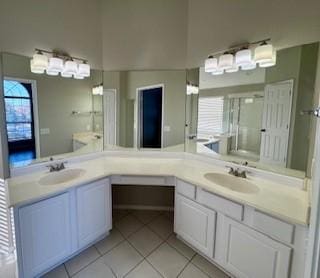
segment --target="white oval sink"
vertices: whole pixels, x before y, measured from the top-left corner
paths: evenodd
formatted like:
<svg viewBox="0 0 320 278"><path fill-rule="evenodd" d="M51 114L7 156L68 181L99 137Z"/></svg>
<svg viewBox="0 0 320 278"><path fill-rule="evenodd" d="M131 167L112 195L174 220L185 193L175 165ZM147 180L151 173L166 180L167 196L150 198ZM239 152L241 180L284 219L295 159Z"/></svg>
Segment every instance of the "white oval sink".
<svg viewBox="0 0 320 278"><path fill-rule="evenodd" d="M227 174L215 173L208 173L204 175L206 179L216 184L237 192L250 194L257 193L258 193L260 189L258 187L247 180L243 178L239 177L235 177L231 175Z"/></svg>
<svg viewBox="0 0 320 278"><path fill-rule="evenodd" d="M65 169L58 172L53 172L46 175L39 179L39 184L42 185L54 185L70 181L77 178L81 176L85 173L85 170L83 169Z"/></svg>

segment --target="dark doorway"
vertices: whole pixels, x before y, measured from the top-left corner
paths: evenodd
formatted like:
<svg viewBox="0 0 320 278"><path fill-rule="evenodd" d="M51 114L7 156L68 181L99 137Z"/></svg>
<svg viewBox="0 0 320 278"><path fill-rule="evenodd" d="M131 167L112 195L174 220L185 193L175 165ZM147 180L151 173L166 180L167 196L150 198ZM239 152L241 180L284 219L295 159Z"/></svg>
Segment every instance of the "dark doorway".
<svg viewBox="0 0 320 278"><path fill-rule="evenodd" d="M29 83L25 83L13 80L4 80L4 95L6 118L6 124L8 141L9 159L10 164L16 166L23 165L36 157L33 111L32 94L32 85Z"/></svg>
<svg viewBox="0 0 320 278"><path fill-rule="evenodd" d="M140 148L161 148L162 144L162 109L163 87L154 87L156 88L144 89L140 91Z"/></svg>

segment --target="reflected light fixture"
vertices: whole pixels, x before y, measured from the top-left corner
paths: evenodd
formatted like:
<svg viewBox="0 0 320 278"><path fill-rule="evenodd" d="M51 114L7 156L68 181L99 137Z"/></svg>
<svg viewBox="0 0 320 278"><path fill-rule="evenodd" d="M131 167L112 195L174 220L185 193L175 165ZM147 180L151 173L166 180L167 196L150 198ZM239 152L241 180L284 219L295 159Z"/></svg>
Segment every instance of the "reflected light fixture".
<svg viewBox="0 0 320 278"><path fill-rule="evenodd" d="M103 84L99 84L99 85L94 86L92 90L92 94L95 95L103 95Z"/></svg>
<svg viewBox="0 0 320 278"><path fill-rule="evenodd" d="M33 56L30 62L30 68L32 73L41 74L45 73L52 76L58 76L60 73L62 77L68 78L83 79L86 77L90 77L90 66L85 59L70 56L68 54L55 51L49 51L41 49L35 49L36 52Z"/></svg>
<svg viewBox="0 0 320 278"><path fill-rule="evenodd" d="M187 95L198 94L199 94L199 87L196 85L189 83L187 85Z"/></svg>
<svg viewBox="0 0 320 278"><path fill-rule="evenodd" d="M206 73L210 73L213 75L220 75L224 73L233 73L238 71L239 69L244 70L253 70L258 66L262 68L270 67L276 65L276 58L277 54L272 44L269 43L270 39L265 39L263 40L234 46L227 50L218 52L210 55L205 61L205 67L204 69Z"/></svg>

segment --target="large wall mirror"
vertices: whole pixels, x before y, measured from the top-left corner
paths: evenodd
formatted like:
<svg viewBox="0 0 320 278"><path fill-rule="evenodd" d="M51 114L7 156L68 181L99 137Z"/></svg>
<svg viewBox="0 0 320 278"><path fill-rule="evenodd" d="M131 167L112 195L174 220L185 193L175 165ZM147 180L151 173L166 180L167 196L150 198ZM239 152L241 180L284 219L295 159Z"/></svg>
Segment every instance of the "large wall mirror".
<svg viewBox="0 0 320 278"><path fill-rule="evenodd" d="M205 72L203 68L188 71L187 78L189 83L199 87L199 94L188 94L186 104L186 150L212 156L224 160L247 164L252 167L256 167L289 175L300 177L310 173L314 143L315 127L313 117L302 111L313 109L316 97L314 88L317 65L319 42L280 50L277 54L277 62L275 66L267 68L260 68L215 76Z"/></svg>
<svg viewBox="0 0 320 278"><path fill-rule="evenodd" d="M96 70L91 70L91 76L82 80L42 74L35 74L30 71L30 58L14 54L2 53L4 89L4 98L10 167L17 167L47 160L51 158L58 158L100 151L103 149L103 115L102 96L98 93L102 83L102 71Z"/></svg>
<svg viewBox="0 0 320 278"><path fill-rule="evenodd" d="M184 127L185 123L186 78L186 70L153 70L151 71L130 71L104 72L103 85L103 110L105 111L104 128L104 141L105 149L119 149L128 148L138 150L184 151L185 131Z"/></svg>

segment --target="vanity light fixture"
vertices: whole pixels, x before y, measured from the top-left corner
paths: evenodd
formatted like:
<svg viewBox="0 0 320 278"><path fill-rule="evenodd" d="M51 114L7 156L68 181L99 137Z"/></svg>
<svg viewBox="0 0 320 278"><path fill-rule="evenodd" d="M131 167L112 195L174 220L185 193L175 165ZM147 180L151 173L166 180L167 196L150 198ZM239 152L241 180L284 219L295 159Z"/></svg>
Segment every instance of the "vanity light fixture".
<svg viewBox="0 0 320 278"><path fill-rule="evenodd" d="M229 73L237 72L239 69L244 70L251 70L255 69L258 65L262 68L270 67L276 65L276 51L273 46L269 43L270 39L265 39L255 42L242 44L234 46L227 50L218 52L210 55L205 61L205 72L210 73L213 75L220 75L224 73L224 72Z"/></svg>
<svg viewBox="0 0 320 278"><path fill-rule="evenodd" d="M33 56L32 60L30 61L31 71L38 74L44 73L48 66L48 57L41 52L42 51L37 51Z"/></svg>
<svg viewBox="0 0 320 278"><path fill-rule="evenodd" d="M223 69L219 69L219 68L213 72L210 73L213 75L221 75L225 72L224 71Z"/></svg>
<svg viewBox="0 0 320 278"><path fill-rule="evenodd" d="M225 53L219 57L218 68L224 70L231 69L233 67L234 57L232 54L228 53Z"/></svg>
<svg viewBox="0 0 320 278"><path fill-rule="evenodd" d="M78 65L75 61L71 60L67 60L69 61L66 61L64 65L63 72L66 74L73 75L77 74L78 70Z"/></svg>
<svg viewBox="0 0 320 278"><path fill-rule="evenodd" d="M270 61L260 62L259 65L261 68L270 67L276 65L276 61L277 57L276 52L274 49L273 52L272 57Z"/></svg>
<svg viewBox="0 0 320 278"><path fill-rule="evenodd" d="M234 62L231 68L225 70L225 72L229 73L233 73L238 71L239 70L239 66Z"/></svg>
<svg viewBox="0 0 320 278"><path fill-rule="evenodd" d="M36 52L31 59L30 64L31 72L38 74L42 74L46 72L46 74L53 76L58 76L60 73L62 77L68 78L83 79L86 77L90 77L90 66L85 59L81 58L74 57L67 54L55 51L49 51L41 49L35 49Z"/></svg>
<svg viewBox="0 0 320 278"><path fill-rule="evenodd" d="M209 56L205 61L205 72L206 72L210 73L216 71L218 68L218 59L212 56Z"/></svg>
<svg viewBox="0 0 320 278"><path fill-rule="evenodd" d="M274 53L273 46L270 44L265 43L267 42L263 42L260 46L256 47L254 53L254 59L256 63L267 63L272 61Z"/></svg>
<svg viewBox="0 0 320 278"><path fill-rule="evenodd" d="M239 66L240 67L252 64L252 53L251 49L245 48L247 49L242 49L236 52L235 57L235 64Z"/></svg>
<svg viewBox="0 0 320 278"><path fill-rule="evenodd" d="M242 65L241 68L243 70L251 70L256 69L257 65L255 62L256 61L252 61L250 64Z"/></svg>

